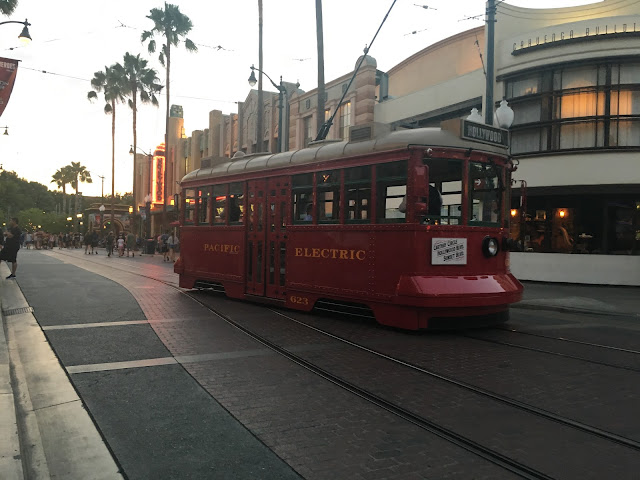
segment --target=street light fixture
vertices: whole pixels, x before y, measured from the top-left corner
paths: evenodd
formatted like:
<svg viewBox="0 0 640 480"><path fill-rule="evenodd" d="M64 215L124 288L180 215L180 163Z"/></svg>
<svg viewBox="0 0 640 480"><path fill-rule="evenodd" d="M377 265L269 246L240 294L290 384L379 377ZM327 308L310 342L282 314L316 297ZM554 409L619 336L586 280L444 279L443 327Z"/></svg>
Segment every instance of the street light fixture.
<svg viewBox="0 0 640 480"><path fill-rule="evenodd" d="M100 215L100 234L102 237L103 233L103 219L105 208L104 204L99 207Z"/></svg>
<svg viewBox="0 0 640 480"><path fill-rule="evenodd" d="M255 86L257 82L254 70L260 72L266 76L271 83L279 92L279 107L278 130L278 153L282 151L282 143L283 133L282 129L283 125L283 98L287 91L282 81L282 77L280 77L280 84L278 85L264 72L252 65L251 67L251 73L248 82L251 87ZM257 132L257 141L262 143L262 132ZM258 105L258 108L263 108L263 105Z"/></svg>
<svg viewBox="0 0 640 480"><path fill-rule="evenodd" d="M4 126L6 127L0 127L0 128L4 128L5 130L3 134L4 135L8 135L6 136L10 135L8 133L8 126Z"/></svg>
<svg viewBox="0 0 640 480"><path fill-rule="evenodd" d="M25 25L22 31L18 37L24 44L28 43L32 40L27 27L31 25L26 18L24 22L20 21L8 21L0 22L0 25L12 23Z"/></svg>

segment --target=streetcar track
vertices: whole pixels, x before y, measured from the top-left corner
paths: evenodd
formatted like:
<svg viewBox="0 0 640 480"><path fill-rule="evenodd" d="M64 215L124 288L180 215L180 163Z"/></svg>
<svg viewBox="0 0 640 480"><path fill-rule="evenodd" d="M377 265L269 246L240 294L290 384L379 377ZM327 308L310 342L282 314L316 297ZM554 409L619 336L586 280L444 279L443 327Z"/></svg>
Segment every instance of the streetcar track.
<svg viewBox="0 0 640 480"><path fill-rule="evenodd" d="M633 350L607 345L599 344L560 337L552 337L535 333L509 328L494 327L493 329L503 331L542 338L559 341L578 344L588 346L611 350L640 355L640 351Z"/></svg>
<svg viewBox="0 0 640 480"><path fill-rule="evenodd" d="M273 313L334 339L387 360L407 367L443 381L511 406L556 422L623 445L640 451L640 442L564 417L526 403L498 394L427 369L407 361L395 358L383 353L321 329L278 311L270 309Z"/></svg>
<svg viewBox="0 0 640 480"><path fill-rule="evenodd" d="M524 478L537 479L549 479L553 478L537 470L478 443L454 431L412 412L319 367L243 326L226 315L196 298L187 291L165 280L108 264L111 268L153 280L172 288L203 307L229 324L263 345L309 371L345 390L395 415L412 424ZM268 308L268 311L295 322L303 326L352 346L390 361L410 368L465 389L530 413L636 450L640 450L640 442L575 421L519 401L509 398L425 369L409 362L394 358L303 322L278 311ZM104 265L88 259L80 259L99 265Z"/></svg>
<svg viewBox="0 0 640 480"><path fill-rule="evenodd" d="M591 359L583 357L556 352L539 348L516 344L494 339L484 338L475 336L468 334L464 334L465 337L474 340L517 348L561 357L590 363L603 366L636 372L640 372L640 369L634 367L609 363Z"/></svg>

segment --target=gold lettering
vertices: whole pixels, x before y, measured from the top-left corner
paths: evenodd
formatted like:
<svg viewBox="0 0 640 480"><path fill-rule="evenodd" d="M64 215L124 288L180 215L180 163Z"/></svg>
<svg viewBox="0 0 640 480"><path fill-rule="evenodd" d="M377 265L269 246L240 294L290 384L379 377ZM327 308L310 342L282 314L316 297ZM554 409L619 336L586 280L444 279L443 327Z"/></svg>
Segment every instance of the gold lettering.
<svg viewBox="0 0 640 480"><path fill-rule="evenodd" d="M305 247L304 250L304 256L306 257L310 257L312 256L309 250L310 249Z"/></svg>
<svg viewBox="0 0 640 480"><path fill-rule="evenodd" d="M330 258L334 259L338 258L336 257L338 253L338 250L336 249L331 249L332 257Z"/></svg>
<svg viewBox="0 0 640 480"><path fill-rule="evenodd" d="M356 258L359 260L364 260L366 255L366 252L363 250L358 250L356 254Z"/></svg>
<svg viewBox="0 0 640 480"><path fill-rule="evenodd" d="M348 258L348 250L340 250L340 257L338 257L342 260L347 260Z"/></svg>
<svg viewBox="0 0 640 480"><path fill-rule="evenodd" d="M302 256L302 248L298 247L296 247L295 250L295 256Z"/></svg>
<svg viewBox="0 0 640 480"><path fill-rule="evenodd" d="M224 253L228 253L230 249L230 245L224 245Z"/></svg>
<svg viewBox="0 0 640 480"><path fill-rule="evenodd" d="M315 258L320 258L320 249L318 248L313 248L312 251L312 257Z"/></svg>
<svg viewBox="0 0 640 480"><path fill-rule="evenodd" d="M234 254L238 254L239 252L240 247L241 246L237 245L233 247L233 249L232 253Z"/></svg>
<svg viewBox="0 0 640 480"><path fill-rule="evenodd" d="M321 252L321 257L324 258L329 258L329 249L322 249Z"/></svg>

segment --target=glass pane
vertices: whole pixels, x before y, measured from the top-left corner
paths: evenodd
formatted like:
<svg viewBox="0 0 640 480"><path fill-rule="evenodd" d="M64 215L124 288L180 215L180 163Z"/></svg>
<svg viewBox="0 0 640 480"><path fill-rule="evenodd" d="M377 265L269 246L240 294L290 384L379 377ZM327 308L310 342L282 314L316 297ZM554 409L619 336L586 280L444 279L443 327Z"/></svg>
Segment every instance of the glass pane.
<svg viewBox="0 0 640 480"><path fill-rule="evenodd" d="M640 64L622 64L620 67L620 84L640 84Z"/></svg>
<svg viewBox="0 0 640 480"><path fill-rule="evenodd" d="M311 222L312 220L313 209L312 200L312 189L297 190L293 191L293 215L294 223L301 222Z"/></svg>
<svg viewBox="0 0 640 480"><path fill-rule="evenodd" d="M345 169L345 183L357 182L359 183L370 182L371 176L371 166L364 166L362 167L349 168Z"/></svg>
<svg viewBox="0 0 640 480"><path fill-rule="evenodd" d="M502 174L502 170L493 165L476 162L470 163L470 195L469 193L471 207L470 218L470 223L479 222L499 225L501 218L501 202L503 186L499 180L498 174Z"/></svg>
<svg viewBox="0 0 640 480"><path fill-rule="evenodd" d="M597 67L593 66L589 66L587 67L583 67L572 69L565 69L562 73L562 89L579 88L593 86L597 86Z"/></svg>
<svg viewBox="0 0 640 480"><path fill-rule="evenodd" d="M243 223L244 219L244 205L245 201L244 186L244 182L231 183L229 193L230 193L229 202L229 219L230 223Z"/></svg>
<svg viewBox="0 0 640 480"><path fill-rule="evenodd" d="M340 186L338 185L330 190L318 190L318 220L321 222L328 222L335 223L339 221L339 210Z"/></svg>
<svg viewBox="0 0 640 480"><path fill-rule="evenodd" d="M279 281L279 285L284 288L285 285L286 262L286 242L280 242L280 258Z"/></svg>
<svg viewBox="0 0 640 480"><path fill-rule="evenodd" d="M423 163L429 167L429 194L427 219L432 223L453 224L458 224L462 213L462 191L463 163L459 160L435 158L425 158Z"/></svg>
<svg viewBox="0 0 640 480"><path fill-rule="evenodd" d="M382 182L378 182L377 187L377 194L378 202L377 217L380 221L386 219L393 222L405 222L406 203L404 200L406 193L406 183L402 184L386 184Z"/></svg>
<svg viewBox="0 0 640 480"><path fill-rule="evenodd" d="M194 223L195 219L196 189L185 189L185 223Z"/></svg>
<svg viewBox="0 0 640 480"><path fill-rule="evenodd" d="M344 219L354 221L369 221L370 217L370 207L371 189L368 183L367 184L358 186L352 185L345 187L347 212L346 210Z"/></svg>
<svg viewBox="0 0 640 480"><path fill-rule="evenodd" d="M571 118L580 117L595 116L597 111L596 106L597 95L596 92L582 92L575 94L566 94L561 97L561 107L560 118Z"/></svg>
<svg viewBox="0 0 640 480"><path fill-rule="evenodd" d="M563 124L560 128L560 148L563 149L586 148L595 147L596 135L596 124L595 120L590 122L583 122L572 124Z"/></svg>
<svg viewBox="0 0 640 480"><path fill-rule="evenodd" d="M542 107L540 99L518 103L513 107L514 113L514 120L513 125L517 125L522 124L541 121L541 117Z"/></svg>
<svg viewBox="0 0 640 480"><path fill-rule="evenodd" d="M617 143L611 143L612 146L621 146L627 147L636 146L640 146L640 121L636 120L629 120L627 121L612 122L612 129L611 127L612 136L614 130L613 125L617 123Z"/></svg>
<svg viewBox="0 0 640 480"><path fill-rule="evenodd" d="M227 200L226 196L227 192L227 185L215 185L213 188L214 203L213 220L214 225L222 225L226 224L225 212Z"/></svg>
<svg viewBox="0 0 640 480"><path fill-rule="evenodd" d="M521 78L508 83L512 89L512 98L517 97L528 95L531 95L539 93L540 79L539 74L531 77Z"/></svg>
<svg viewBox="0 0 640 480"><path fill-rule="evenodd" d="M398 177L406 179L407 175L407 161L403 160L397 162L381 164L376 166L377 178L379 180L390 178L398 178Z"/></svg>
<svg viewBox="0 0 640 480"><path fill-rule="evenodd" d="M200 225L208 225L210 222L210 208L211 194L211 187L205 187L198 190L198 221Z"/></svg>

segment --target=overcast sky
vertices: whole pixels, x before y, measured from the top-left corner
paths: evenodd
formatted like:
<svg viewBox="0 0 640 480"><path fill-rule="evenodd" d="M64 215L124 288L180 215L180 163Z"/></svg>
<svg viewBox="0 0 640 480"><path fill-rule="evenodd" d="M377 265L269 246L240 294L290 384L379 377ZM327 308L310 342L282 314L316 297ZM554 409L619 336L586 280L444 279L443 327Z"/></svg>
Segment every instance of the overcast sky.
<svg viewBox="0 0 640 480"><path fill-rule="evenodd" d="M50 181L57 168L78 160L90 170L94 183L80 186L85 195L100 195L103 175L105 194L111 192L111 117L103 113L104 100L89 103L87 95L93 73L121 60L126 52L147 56L164 85L165 70L140 42L140 34L154 25L147 17L151 8L162 7L165 3L157 0L111 0L104 2L81 0L20 0L17 10L11 17L0 20L29 20L32 43L22 47L17 37L23 26L10 24L0 26L0 56L21 60L12 96L0 120L0 127L9 126L9 136L0 135L0 161L5 169L15 171L21 177L55 187ZM181 48L172 51L171 104L183 105L186 132L208 128L208 111L238 112L235 102L244 100L250 89L247 82L251 64L258 64L258 0L237 0L226 2L195 0L174 1L195 25L189 36L200 48L194 55ZM379 70L388 70L414 53L444 38L483 24L484 0L398 0L369 53L376 59ZM305 92L317 87L315 0L263 0L264 19L263 32L264 69L276 82L281 74L285 81L298 82ZM351 71L391 5L393 0L323 0L325 59L325 80L329 81ZM128 105L118 105L116 109L116 141L115 180L117 192L132 191L132 158L128 153L132 138L132 116ZM166 97L161 96L160 107L139 106L138 123L138 145L147 152L163 141ZM597 3L592 0L507 0L509 4L527 7L547 8Z"/></svg>

